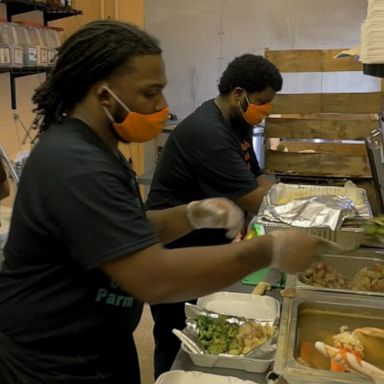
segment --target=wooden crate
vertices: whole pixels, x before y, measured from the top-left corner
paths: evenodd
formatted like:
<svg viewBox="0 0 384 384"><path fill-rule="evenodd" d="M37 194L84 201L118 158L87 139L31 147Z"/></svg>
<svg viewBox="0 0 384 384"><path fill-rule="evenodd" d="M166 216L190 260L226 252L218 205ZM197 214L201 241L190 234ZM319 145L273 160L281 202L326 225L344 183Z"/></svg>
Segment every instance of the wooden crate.
<svg viewBox="0 0 384 384"><path fill-rule="evenodd" d="M266 139L265 166L265 172L280 175L295 175L307 177L366 178L371 178L370 167L364 143L362 141L374 129L379 127L378 114L383 108L383 91L362 93L324 93L280 94L276 95L270 116L266 122L265 135ZM299 50L273 51L266 49L265 56L279 68L281 72L323 72L362 71L362 65L350 58L344 59L335 59L334 56L343 49L333 50ZM270 143L274 140L280 143L279 148L288 149L288 152L277 151Z"/></svg>

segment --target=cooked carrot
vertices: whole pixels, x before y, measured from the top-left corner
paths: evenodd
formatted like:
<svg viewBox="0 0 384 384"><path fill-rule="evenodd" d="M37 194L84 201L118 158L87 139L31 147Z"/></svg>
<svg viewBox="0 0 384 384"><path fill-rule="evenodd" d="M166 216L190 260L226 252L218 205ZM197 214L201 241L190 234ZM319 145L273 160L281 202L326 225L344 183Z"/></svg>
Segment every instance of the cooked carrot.
<svg viewBox="0 0 384 384"><path fill-rule="evenodd" d="M333 372L345 372L346 370L343 366L337 363L335 359L331 359L331 363L330 370Z"/></svg>
<svg viewBox="0 0 384 384"><path fill-rule="evenodd" d="M313 343L306 341L305 341L301 343L300 350L300 356L305 362L309 363L310 360L313 354L314 348Z"/></svg>

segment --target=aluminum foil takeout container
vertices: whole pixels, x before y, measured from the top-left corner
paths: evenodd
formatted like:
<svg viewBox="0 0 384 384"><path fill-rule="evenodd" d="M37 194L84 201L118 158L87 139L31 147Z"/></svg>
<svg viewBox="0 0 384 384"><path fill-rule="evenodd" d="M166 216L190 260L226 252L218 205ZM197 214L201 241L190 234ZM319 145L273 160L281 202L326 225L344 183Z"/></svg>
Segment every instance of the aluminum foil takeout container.
<svg viewBox="0 0 384 384"><path fill-rule="evenodd" d="M273 186L263 200L258 213L252 221L262 225L267 233L275 230L298 229L337 243L344 250L353 250L359 247L364 235L364 231L361 227L361 220L372 218L372 213L365 189L358 188L352 183L348 183L343 187L307 185L295 185L279 183ZM299 204L306 199L316 199L313 211L307 207L302 216L294 216L303 212L294 204ZM276 217L277 207L285 205L285 222L280 222ZM291 204L293 215L289 219L289 208ZM317 224L329 221L330 225ZM352 202L354 210L348 202ZM338 207L344 208L339 212ZM339 228L334 231L330 228Z"/></svg>
<svg viewBox="0 0 384 384"><path fill-rule="evenodd" d="M222 314L229 316L228 320L240 323L244 321L243 314L248 318L262 325L269 325L277 329L276 325L278 323L280 306L278 301L270 297L261 297L249 294L229 292L218 292L218 293L200 298L197 302L204 307L186 305L185 309L187 320L187 332L194 332L193 320L196 319L199 314L211 316L218 316L218 313L212 311L206 308L211 308L217 310ZM193 353L187 346L182 343L182 349L188 354L195 365L205 367L218 367L244 370L250 372L256 372L260 373L266 371L274 359L277 336L277 330L275 334L263 344L243 356L239 355L201 353Z"/></svg>

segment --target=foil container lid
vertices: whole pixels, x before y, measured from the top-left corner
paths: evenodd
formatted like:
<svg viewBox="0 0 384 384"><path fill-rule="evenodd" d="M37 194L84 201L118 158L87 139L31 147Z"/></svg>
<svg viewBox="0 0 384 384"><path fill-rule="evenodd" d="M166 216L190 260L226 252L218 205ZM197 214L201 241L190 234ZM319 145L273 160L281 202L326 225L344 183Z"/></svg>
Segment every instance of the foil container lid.
<svg viewBox="0 0 384 384"><path fill-rule="evenodd" d="M281 223L304 228L319 227L329 228L334 231L341 227L345 219L357 217L358 213L352 200L346 196L334 195L320 195L318 196L311 196L294 199L284 204L275 204L274 200L269 195L265 200L266 203L264 209L260 215L262 219L270 222Z"/></svg>

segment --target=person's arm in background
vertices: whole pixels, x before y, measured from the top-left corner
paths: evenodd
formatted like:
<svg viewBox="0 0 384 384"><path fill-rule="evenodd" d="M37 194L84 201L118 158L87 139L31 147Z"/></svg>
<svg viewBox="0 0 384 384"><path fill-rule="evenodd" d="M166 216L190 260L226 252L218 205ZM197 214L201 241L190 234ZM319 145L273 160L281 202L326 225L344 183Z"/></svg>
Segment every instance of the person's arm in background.
<svg viewBox="0 0 384 384"><path fill-rule="evenodd" d="M263 174L256 177L256 179L258 186L256 189L246 194L233 199L234 202L243 210L247 212L251 212L255 214L257 213L264 197L268 192L271 187L274 183L272 179Z"/></svg>
<svg viewBox="0 0 384 384"><path fill-rule="evenodd" d="M243 217L242 213L237 206L230 201L224 198L212 198L194 202L187 205L181 205L176 207L160 210L150 210L146 212L147 217L154 227L157 234L162 243L166 244L181 237L195 229L204 228L223 228L227 229L227 238L234 238L241 229L243 222Z"/></svg>
<svg viewBox="0 0 384 384"><path fill-rule="evenodd" d="M0 200L4 199L10 195L10 187L4 165L2 161L0 159Z"/></svg>

